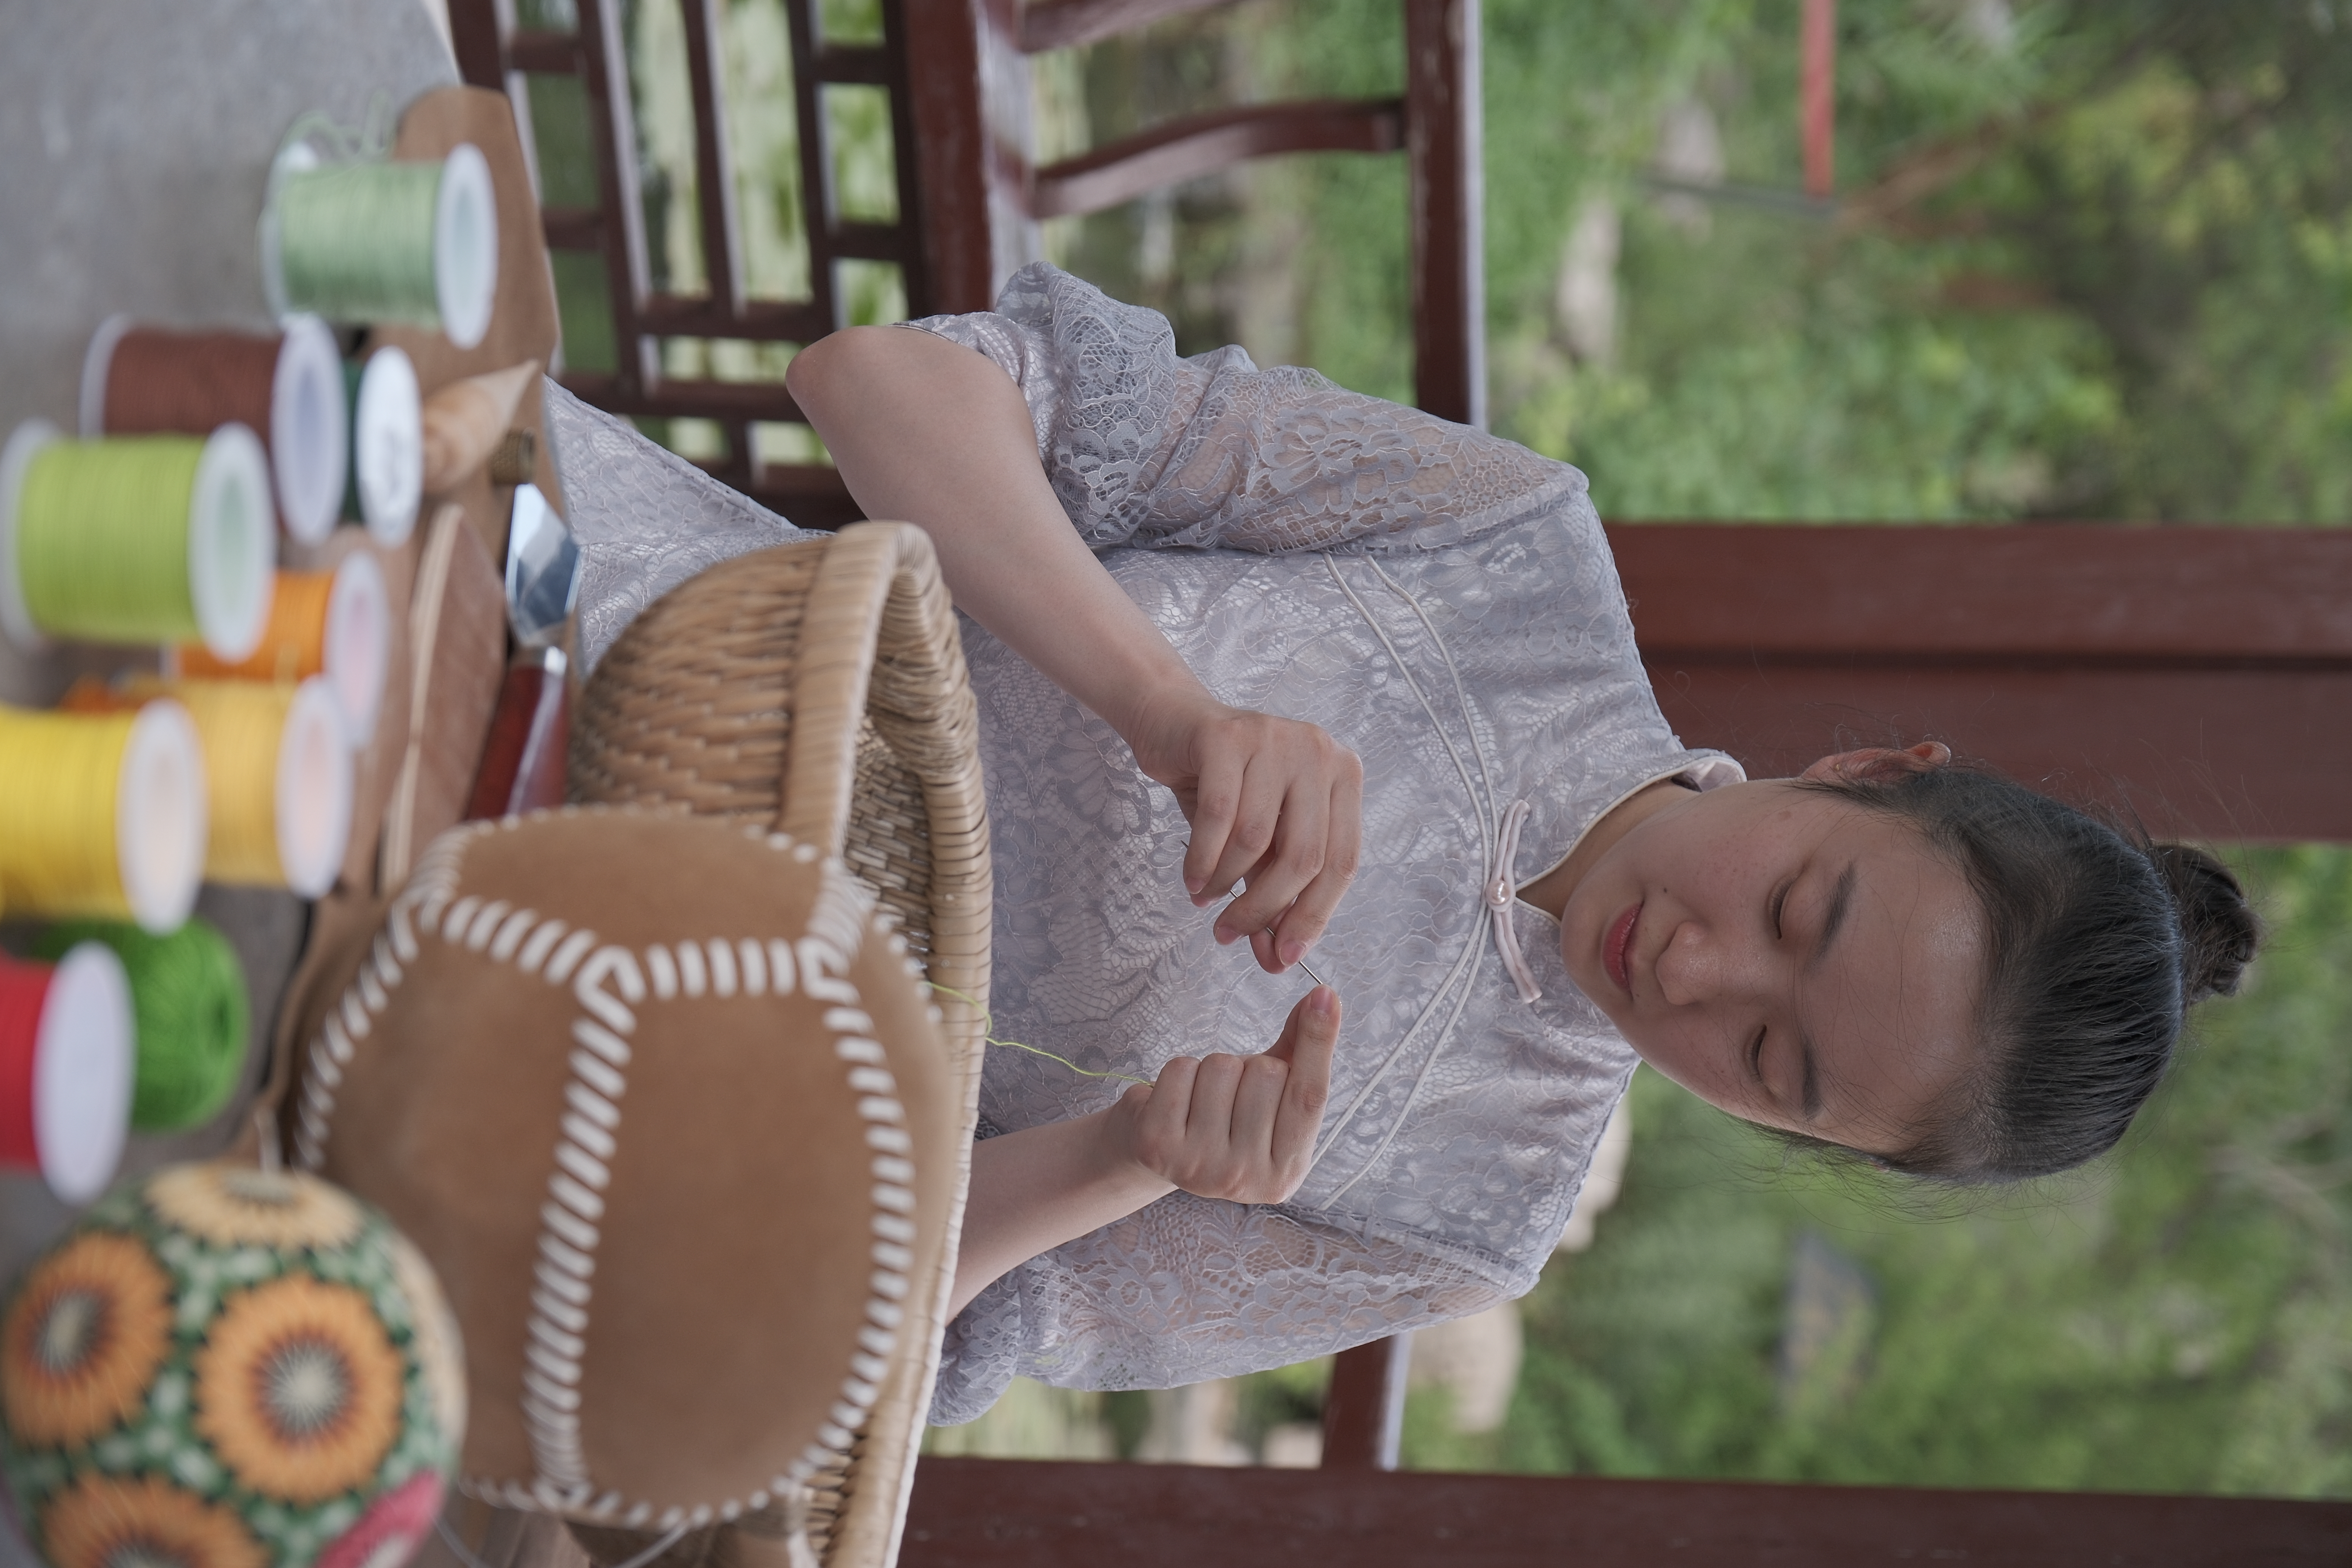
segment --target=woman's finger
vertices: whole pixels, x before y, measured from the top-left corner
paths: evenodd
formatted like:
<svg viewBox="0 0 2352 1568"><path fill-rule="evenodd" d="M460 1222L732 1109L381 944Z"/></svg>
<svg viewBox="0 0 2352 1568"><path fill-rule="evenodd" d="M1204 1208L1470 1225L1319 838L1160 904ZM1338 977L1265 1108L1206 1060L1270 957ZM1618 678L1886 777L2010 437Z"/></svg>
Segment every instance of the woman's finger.
<svg viewBox="0 0 2352 1568"><path fill-rule="evenodd" d="M1267 853L1247 870L1246 890L1218 919L1219 940L1228 941L1272 927L1320 872L1328 832L1330 792L1319 780L1295 780L1277 806L1277 826Z"/></svg>
<svg viewBox="0 0 2352 1568"><path fill-rule="evenodd" d="M1270 1161L1277 1119L1289 1067L1286 1060L1268 1054L1243 1058L1240 1080L1234 1101L1231 1122L1233 1149L1237 1157L1254 1169L1271 1170Z"/></svg>
<svg viewBox="0 0 2352 1568"><path fill-rule="evenodd" d="M1192 1087L1191 1105L1186 1118L1187 1143L1200 1152L1211 1152L1230 1141L1234 1105L1242 1077L1242 1059L1227 1053L1212 1053L1202 1058Z"/></svg>
<svg viewBox="0 0 2352 1568"><path fill-rule="evenodd" d="M1155 1152L1163 1159L1171 1158L1183 1143L1191 1097L1199 1064L1193 1058L1177 1056L1164 1064L1147 1100L1142 1104L1137 1130L1145 1148ZM1161 1175L1169 1175L1167 1169L1160 1169Z"/></svg>
<svg viewBox="0 0 2352 1568"><path fill-rule="evenodd" d="M1297 962L1320 937L1359 868L1361 845L1361 767L1351 767L1330 792L1324 852L1318 871L1275 922L1274 964L1265 966L1276 972Z"/></svg>
<svg viewBox="0 0 2352 1568"><path fill-rule="evenodd" d="M1198 908L1223 896L1223 889L1231 885L1230 877L1212 889L1213 875L1226 857L1229 839L1241 802L1245 758L1225 749L1217 747L1202 761L1199 778L1187 789L1178 790L1179 804L1184 808L1192 832L1181 872L1186 889Z"/></svg>
<svg viewBox="0 0 2352 1568"><path fill-rule="evenodd" d="M1258 879L1265 868L1277 832L1285 826L1286 781L1275 760L1261 754L1252 756L1244 773L1231 829L1205 890L1210 896L1223 897L1245 878L1249 880L1245 899L1256 893ZM1237 921L1229 910L1218 915L1214 931L1220 943L1234 942L1257 927ZM1260 919L1256 925L1271 924L1270 920Z"/></svg>
<svg viewBox="0 0 2352 1568"><path fill-rule="evenodd" d="M1322 1122L1328 1096L1330 1070L1343 1013L1338 994L1329 985L1318 985L1295 1006L1284 1033L1290 1065L1270 1143L1275 1168L1302 1175Z"/></svg>

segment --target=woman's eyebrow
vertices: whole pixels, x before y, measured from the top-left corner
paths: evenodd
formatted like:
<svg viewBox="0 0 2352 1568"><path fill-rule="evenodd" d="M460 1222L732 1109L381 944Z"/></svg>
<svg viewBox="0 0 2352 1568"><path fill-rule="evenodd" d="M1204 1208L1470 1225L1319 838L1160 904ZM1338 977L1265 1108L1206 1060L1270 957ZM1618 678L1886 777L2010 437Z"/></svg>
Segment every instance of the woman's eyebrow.
<svg viewBox="0 0 2352 1568"><path fill-rule="evenodd" d="M1820 968L1851 910L1859 866L1851 860L1838 876L1815 947L1805 965L1809 973ZM1822 1105L1817 1065L1817 1055L1809 1034L1801 1028L1797 1032L1802 1069L1801 1116L1808 1123L1818 1120Z"/></svg>
<svg viewBox="0 0 2352 1568"><path fill-rule="evenodd" d="M1808 972L1817 971L1824 962L1844 922L1851 907L1858 873L1858 862L1849 862L1840 875L1833 889L1817 942L1806 965Z"/></svg>

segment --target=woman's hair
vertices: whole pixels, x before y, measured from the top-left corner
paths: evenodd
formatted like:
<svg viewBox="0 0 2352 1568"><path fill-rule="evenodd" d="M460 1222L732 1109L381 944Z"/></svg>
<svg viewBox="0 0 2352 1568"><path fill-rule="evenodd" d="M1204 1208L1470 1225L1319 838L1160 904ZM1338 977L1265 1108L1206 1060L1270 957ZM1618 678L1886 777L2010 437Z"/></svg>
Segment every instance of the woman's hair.
<svg viewBox="0 0 2352 1568"><path fill-rule="evenodd" d="M2233 874L2207 851L2183 844L2156 844L1987 771L1948 765L1879 781L1816 780L1806 785L1908 821L1964 872L1986 912L1988 969L1979 1009L1980 1063L1932 1125L1920 1129L1912 1146L1878 1163L1903 1173L1957 1182L2004 1182L2050 1174L2084 1163L2114 1147L2166 1072L2188 1007L2209 995L2233 994L2260 939L2260 925Z"/></svg>

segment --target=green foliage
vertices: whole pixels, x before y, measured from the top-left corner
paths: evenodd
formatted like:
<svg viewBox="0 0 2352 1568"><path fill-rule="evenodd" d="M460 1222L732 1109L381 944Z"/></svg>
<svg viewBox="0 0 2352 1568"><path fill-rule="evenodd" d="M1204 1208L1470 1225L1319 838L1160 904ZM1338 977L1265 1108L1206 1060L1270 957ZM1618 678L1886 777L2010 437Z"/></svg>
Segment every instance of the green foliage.
<svg viewBox="0 0 2352 1568"><path fill-rule="evenodd" d="M1496 428L1589 468L1605 511L1618 517L1984 519L2053 516L2334 522L2352 512L2352 11L2339 5L1851 0L1840 7L1838 207L1832 217L1797 216L1796 8L1742 0L1598 0L1566 13L1552 0L1489 0L1486 26L1489 322ZM1302 160L1276 178L1260 208L1301 213L1294 355L1364 391L1402 397L1411 387L1402 191L1373 160ZM1394 92L1400 55L1390 0L1302 0L1257 22L1251 56L1267 92ZM1619 331L1613 353L1572 353L1553 305L1571 224L1594 201L1622 216ZM1669 105L1702 104L1719 128L1729 195L1779 198L1779 208L1662 199L1643 184Z"/></svg>

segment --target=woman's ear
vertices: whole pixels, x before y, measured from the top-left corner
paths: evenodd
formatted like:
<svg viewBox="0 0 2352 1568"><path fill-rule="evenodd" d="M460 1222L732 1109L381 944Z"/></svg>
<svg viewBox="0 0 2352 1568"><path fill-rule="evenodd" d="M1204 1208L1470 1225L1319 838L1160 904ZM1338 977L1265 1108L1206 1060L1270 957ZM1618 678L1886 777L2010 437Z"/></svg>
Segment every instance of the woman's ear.
<svg viewBox="0 0 2352 1568"><path fill-rule="evenodd" d="M1953 758L1949 747L1940 742L1924 742L1901 749L1879 747L1859 749L1823 756L1805 769L1801 777L1808 781L1871 784L1891 783L1908 774L1936 771L1949 765Z"/></svg>

